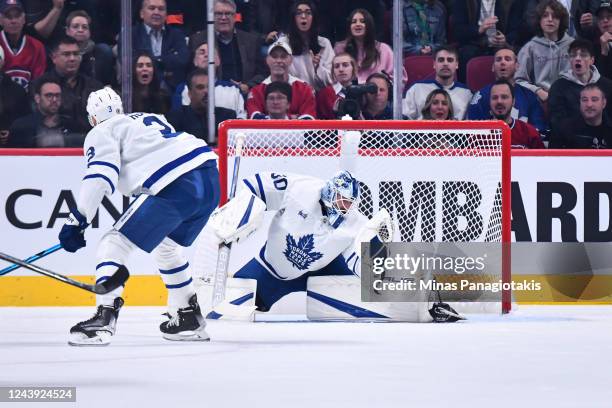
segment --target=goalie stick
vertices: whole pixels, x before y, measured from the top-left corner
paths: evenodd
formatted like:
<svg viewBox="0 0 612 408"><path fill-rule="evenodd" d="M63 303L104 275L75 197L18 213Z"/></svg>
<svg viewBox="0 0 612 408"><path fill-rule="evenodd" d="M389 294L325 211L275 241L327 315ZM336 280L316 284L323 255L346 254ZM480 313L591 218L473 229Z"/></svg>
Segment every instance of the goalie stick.
<svg viewBox="0 0 612 408"><path fill-rule="evenodd" d="M63 248L62 247L61 244L57 244L25 259L24 262L29 263L35 262L35 261L53 253ZM4 275L8 273L21 267L20 265L14 264L1 270L0 271L0 276Z"/></svg>
<svg viewBox="0 0 612 408"><path fill-rule="evenodd" d="M4 260L28 269L35 272L52 278L68 284L99 295L108 293L122 285L126 282L129 277L129 272L125 267L121 267L107 280L101 283L93 285L87 284L77 281L55 272L46 269L36 265L30 264L22 260L0 252L0 259Z"/></svg>
<svg viewBox="0 0 612 408"><path fill-rule="evenodd" d="M233 242L228 243L222 242L219 246L218 256L215 271L211 305L213 308L224 300L227 280L227 274L232 243ZM242 150L246 137L242 132L236 135L235 156L232 179L228 201L234 198L236 191Z"/></svg>

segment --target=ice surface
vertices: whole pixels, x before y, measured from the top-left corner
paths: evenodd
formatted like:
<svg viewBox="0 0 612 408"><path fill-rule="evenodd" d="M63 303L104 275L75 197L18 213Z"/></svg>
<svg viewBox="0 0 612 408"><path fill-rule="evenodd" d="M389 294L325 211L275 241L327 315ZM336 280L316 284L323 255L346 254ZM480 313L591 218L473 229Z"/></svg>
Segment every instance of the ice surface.
<svg viewBox="0 0 612 408"><path fill-rule="evenodd" d="M126 307L121 312L117 334L109 347L75 348L67 345L67 333L72 324L92 316L93 308L0 308L0 386L77 386L77 403L21 403L13 406L24 407L154 407L267 407L425 407L556 407L612 407L612 306L522 306L510 316L471 316L469 321L457 324L291 323L233 323L213 321L209 323L210 343L174 343L162 339L157 328L163 309L150 307Z"/></svg>

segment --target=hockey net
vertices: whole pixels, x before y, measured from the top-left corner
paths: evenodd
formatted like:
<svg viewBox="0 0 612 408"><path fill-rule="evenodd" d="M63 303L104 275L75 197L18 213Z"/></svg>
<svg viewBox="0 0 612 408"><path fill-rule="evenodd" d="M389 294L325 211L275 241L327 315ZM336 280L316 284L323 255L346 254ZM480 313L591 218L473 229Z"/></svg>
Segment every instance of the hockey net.
<svg viewBox="0 0 612 408"><path fill-rule="evenodd" d="M219 144L222 202L226 201L235 155L234 143L238 134L244 134L245 138L240 167L240 179L264 171L305 174L326 179L340 169L349 169L362 184L359 210L369 218L383 206L392 215L396 229L393 241L414 242L510 242L510 130L500 121L383 121L225 121L220 127ZM510 292L504 290L501 295L502 311L510 310ZM502 273L504 282L510 282L510 270L507 264ZM254 245L252 255L259 248Z"/></svg>

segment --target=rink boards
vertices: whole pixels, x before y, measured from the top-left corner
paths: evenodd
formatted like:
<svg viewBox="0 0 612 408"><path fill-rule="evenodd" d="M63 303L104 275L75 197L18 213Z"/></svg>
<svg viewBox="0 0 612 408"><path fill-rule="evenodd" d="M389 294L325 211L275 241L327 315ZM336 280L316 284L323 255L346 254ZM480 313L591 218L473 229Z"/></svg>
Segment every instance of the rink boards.
<svg viewBox="0 0 612 408"><path fill-rule="evenodd" d="M612 153L593 151L546 151L542 152L514 151L512 161L513 241L612 241L612 231L610 215L612 196L612 181L606 170L612 166ZM0 188L0 200L3 210L0 216L0 251L23 258L57 244L57 235L68 212L68 206L77 195L84 168L81 150L76 149L36 150L37 156L24 155L32 151L20 151L17 157L14 151L0 150L0 172L3 176ZM0 278L0 306L11 305L27 306L42 305L84 305L93 303L93 297L84 292L23 271L17 271ZM95 264L95 244L127 205L130 200L116 195L104 202L99 212L99 218L86 233L88 246L75 254L60 252L50 256L40 263L50 269L84 280L91 279ZM572 296L578 297L579 301L591 303L611 303L609 275L576 276L562 282L553 282L558 277L521 275L519 271L514 271L513 279L534 279L542 282L546 292L541 301L576 301ZM165 291L151 258L140 251L131 258L129 265L132 276L125 293L129 305L165 305ZM568 285L576 290L557 290ZM242 262L238 254L234 262ZM241 254L245 259L253 255ZM397 171L410 171L408 167Z"/></svg>

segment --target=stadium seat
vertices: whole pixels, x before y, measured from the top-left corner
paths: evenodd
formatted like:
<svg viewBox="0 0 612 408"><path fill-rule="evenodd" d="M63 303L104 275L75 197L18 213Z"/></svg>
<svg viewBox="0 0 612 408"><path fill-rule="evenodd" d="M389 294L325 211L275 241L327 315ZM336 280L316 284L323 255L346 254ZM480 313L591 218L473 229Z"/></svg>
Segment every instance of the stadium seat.
<svg viewBox="0 0 612 408"><path fill-rule="evenodd" d="M422 56L407 56L404 60L404 64L408 77L408 81L406 85L406 89L410 87L415 82L428 79L432 79L436 76L433 67L433 57L429 55L424 55Z"/></svg>
<svg viewBox="0 0 612 408"><path fill-rule="evenodd" d="M494 57L492 56L478 56L480 57L475 57L469 60L467 65L466 80L466 85L474 92L495 81L495 77L492 68Z"/></svg>

